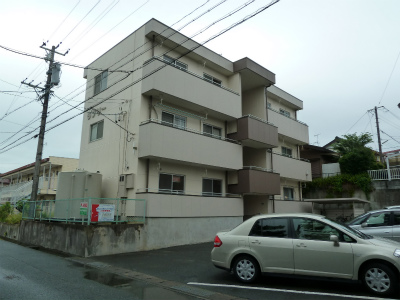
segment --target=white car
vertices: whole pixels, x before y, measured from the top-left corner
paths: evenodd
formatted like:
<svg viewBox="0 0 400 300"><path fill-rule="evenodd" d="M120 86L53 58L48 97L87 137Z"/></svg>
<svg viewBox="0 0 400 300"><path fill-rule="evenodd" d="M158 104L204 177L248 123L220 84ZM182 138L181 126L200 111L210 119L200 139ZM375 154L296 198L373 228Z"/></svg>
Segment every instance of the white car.
<svg viewBox="0 0 400 300"><path fill-rule="evenodd" d="M323 216L311 214L271 214L252 217L230 231L217 233L214 242L214 247L211 253L212 263L217 267L233 272L237 279L245 283L252 283L263 273L274 273L316 276L361 280L369 291L379 295L389 295L398 292L400 268L400 243L393 241L369 236L340 223L330 220Z"/></svg>

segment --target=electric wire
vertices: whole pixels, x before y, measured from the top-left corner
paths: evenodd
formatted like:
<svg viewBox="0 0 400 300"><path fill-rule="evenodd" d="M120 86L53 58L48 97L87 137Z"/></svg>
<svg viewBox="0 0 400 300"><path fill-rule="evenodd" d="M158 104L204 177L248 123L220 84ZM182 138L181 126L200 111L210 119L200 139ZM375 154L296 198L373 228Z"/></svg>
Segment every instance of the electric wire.
<svg viewBox="0 0 400 300"><path fill-rule="evenodd" d="M398 60L400 56L400 50L399 52L396 59L391 72L386 84L383 92L379 102L378 105L382 102L384 96L390 81L392 77L394 71L396 67Z"/></svg>
<svg viewBox="0 0 400 300"><path fill-rule="evenodd" d="M81 1L82 0L79 0L76 4L64 19L59 25L53 32L50 36L49 39L50 40L51 38L59 29L68 18L78 5Z"/></svg>
<svg viewBox="0 0 400 300"><path fill-rule="evenodd" d="M102 0L99 0L86 14L73 28L62 40L62 42L66 40L66 39L79 25L93 10L101 1Z"/></svg>
<svg viewBox="0 0 400 300"><path fill-rule="evenodd" d="M201 44L199 44L178 57L180 58L188 54L201 46L218 37L230 30L252 18L280 1L281 0L273 0L268 4L260 8L254 12L250 14L241 20L234 23L213 36ZM165 65L158 68L148 74L126 86L98 103L89 107L85 109L80 113L71 117L47 129L46 132L47 132L67 122L93 108L99 105L105 101L111 98L125 90L130 87L136 84L149 76L150 76L162 69ZM12 147L11 146L17 142L23 138L21 138L2 148L0 150L4 150L0 152L3 153L10 150L35 137L32 137ZM70 109L51 120L52 121L56 119L70 111ZM127 78L126 76L116 83L118 83ZM83 101L85 102L93 98L93 97ZM132 74L135 70L131 71Z"/></svg>

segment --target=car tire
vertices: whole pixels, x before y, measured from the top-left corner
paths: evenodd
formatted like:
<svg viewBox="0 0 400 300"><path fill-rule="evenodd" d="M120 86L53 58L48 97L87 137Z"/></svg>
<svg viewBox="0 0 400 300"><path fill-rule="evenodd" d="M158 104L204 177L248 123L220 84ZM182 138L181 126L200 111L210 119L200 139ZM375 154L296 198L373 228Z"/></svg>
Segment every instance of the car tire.
<svg viewBox="0 0 400 300"><path fill-rule="evenodd" d="M238 279L242 282L246 283L250 283L255 282L258 278L260 274L260 269L257 261L253 258L249 256L239 256L235 261L233 267L233 271L237 279Z"/></svg>
<svg viewBox="0 0 400 300"><path fill-rule="evenodd" d="M380 263L370 263L364 268L361 274L361 279L366 288L371 292L378 295L385 296L391 295L395 293L398 289L398 277L394 271L391 268L384 264Z"/></svg>

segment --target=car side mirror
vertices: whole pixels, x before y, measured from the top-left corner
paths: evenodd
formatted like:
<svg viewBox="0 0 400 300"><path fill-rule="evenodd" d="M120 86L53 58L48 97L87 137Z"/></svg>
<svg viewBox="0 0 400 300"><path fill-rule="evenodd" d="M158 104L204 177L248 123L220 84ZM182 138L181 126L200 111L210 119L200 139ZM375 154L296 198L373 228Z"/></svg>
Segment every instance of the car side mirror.
<svg viewBox="0 0 400 300"><path fill-rule="evenodd" d="M365 222L361 224L362 229L363 228L368 227L368 224Z"/></svg>
<svg viewBox="0 0 400 300"><path fill-rule="evenodd" d="M330 241L333 241L335 245L339 245L339 239L337 235L330 235Z"/></svg>

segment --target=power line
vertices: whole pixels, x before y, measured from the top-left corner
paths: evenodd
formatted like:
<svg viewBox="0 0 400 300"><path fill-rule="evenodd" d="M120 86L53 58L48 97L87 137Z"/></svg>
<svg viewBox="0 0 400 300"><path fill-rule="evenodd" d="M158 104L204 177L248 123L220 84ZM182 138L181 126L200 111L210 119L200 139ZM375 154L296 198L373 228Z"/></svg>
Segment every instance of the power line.
<svg viewBox="0 0 400 300"><path fill-rule="evenodd" d="M66 17L59 25L51 35L50 34L49 41L51 38L58 30L62 25L68 18L78 5L79 4L81 0L79 0L77 3L72 9Z"/></svg>
<svg viewBox="0 0 400 300"><path fill-rule="evenodd" d="M397 62L400 56L400 50L399 52L396 59L391 72L386 84L380 100L378 104L378 106L381 102L385 94L387 88L392 77L394 71L397 64Z"/></svg>
<svg viewBox="0 0 400 300"><path fill-rule="evenodd" d="M281 0L273 0L268 4L260 8L254 12L250 14L241 20L234 23L217 34L214 35L207 40L200 44L192 48L185 53L179 56L180 58L190 53L203 45L227 32L250 19L259 14L273 5L279 2ZM46 132L47 132L65 123L95 107L125 90L157 72L166 66L168 64L164 64L164 65L156 69L152 72L133 82L101 101L85 109L80 113L69 118L47 129ZM10 150L23 143L33 138L30 138L10 148L3 150L5 148L9 147L17 142L23 138L21 138L2 148L0 154ZM115 83L113 85L120 82L128 77L132 73L144 67L140 67L132 71L126 76ZM50 122L56 119L70 111L72 109L69 109L56 117L49 121ZM94 98L93 96L82 102L83 103ZM182 44L180 44L174 48L168 51L169 52Z"/></svg>

